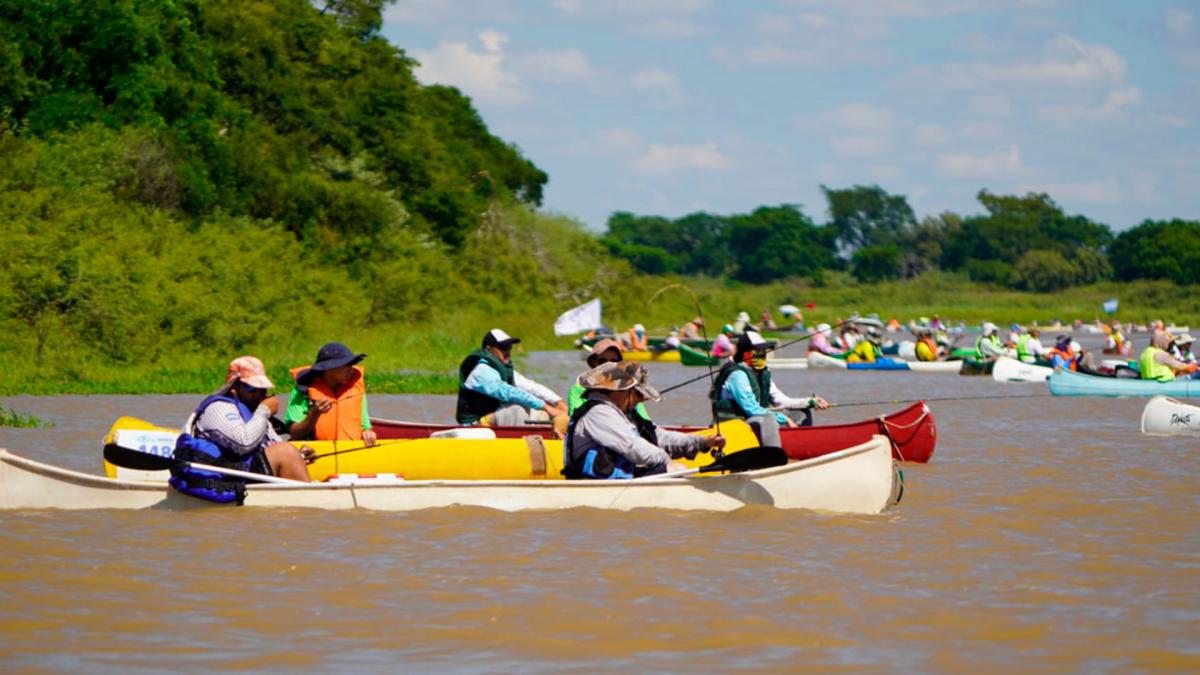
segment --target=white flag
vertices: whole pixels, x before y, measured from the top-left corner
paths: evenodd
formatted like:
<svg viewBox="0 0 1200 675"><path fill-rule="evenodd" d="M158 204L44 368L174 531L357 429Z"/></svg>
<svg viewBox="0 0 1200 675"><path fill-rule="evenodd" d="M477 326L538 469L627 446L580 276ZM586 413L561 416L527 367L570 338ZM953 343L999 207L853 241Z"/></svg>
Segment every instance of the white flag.
<svg viewBox="0 0 1200 675"><path fill-rule="evenodd" d="M557 318L554 327L556 336L571 335L601 327L601 300L597 298L567 311Z"/></svg>

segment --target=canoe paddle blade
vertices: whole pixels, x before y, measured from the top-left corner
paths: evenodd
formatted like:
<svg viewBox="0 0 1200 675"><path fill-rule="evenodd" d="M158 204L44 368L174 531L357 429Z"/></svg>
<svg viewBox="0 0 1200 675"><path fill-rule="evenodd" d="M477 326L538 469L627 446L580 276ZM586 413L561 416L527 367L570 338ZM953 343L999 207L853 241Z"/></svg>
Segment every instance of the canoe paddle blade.
<svg viewBox="0 0 1200 675"><path fill-rule="evenodd" d="M113 465L130 469L152 471L167 470L183 462L174 458L152 454L121 446L110 442L103 447L103 457Z"/></svg>
<svg viewBox="0 0 1200 675"><path fill-rule="evenodd" d="M706 473L720 471L726 471L732 473L768 468L788 463L788 456L782 448L770 446L760 446L731 453L716 461L699 469L699 473Z"/></svg>

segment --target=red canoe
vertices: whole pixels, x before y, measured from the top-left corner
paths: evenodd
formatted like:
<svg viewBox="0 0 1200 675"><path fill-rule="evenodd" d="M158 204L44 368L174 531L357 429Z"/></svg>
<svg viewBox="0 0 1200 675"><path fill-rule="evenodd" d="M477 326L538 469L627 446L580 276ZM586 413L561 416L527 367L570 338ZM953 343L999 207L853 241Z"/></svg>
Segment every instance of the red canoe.
<svg viewBox="0 0 1200 675"><path fill-rule="evenodd" d="M886 435L891 441L894 455L897 460L924 463L929 461L936 444L936 425L932 413L922 401L898 412L854 423L812 426L780 429L783 446L790 459L802 460L823 455L868 441L873 434ZM372 418L372 424L379 439L424 438L435 432L457 428L453 425L418 423ZM532 424L527 426L491 427L499 438L518 438L530 435L540 435L546 438L553 438L553 433L547 424ZM667 427L675 430L694 431L701 427Z"/></svg>

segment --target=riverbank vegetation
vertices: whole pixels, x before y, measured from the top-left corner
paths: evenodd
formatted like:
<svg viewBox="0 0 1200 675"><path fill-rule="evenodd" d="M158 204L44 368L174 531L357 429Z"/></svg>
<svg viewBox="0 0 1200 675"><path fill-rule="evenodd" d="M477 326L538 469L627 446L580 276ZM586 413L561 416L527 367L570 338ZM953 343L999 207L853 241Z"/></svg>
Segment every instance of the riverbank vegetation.
<svg viewBox="0 0 1200 675"><path fill-rule="evenodd" d="M0 394L206 392L218 385L230 357L251 352L263 358L277 384L288 386L287 368L308 363L319 344L336 339L367 353L372 391L451 392L458 362L495 325L523 338L522 349L569 348L572 339L552 336L556 315L595 296L603 299L605 322L621 330L636 321L662 333L696 314L691 297L680 290L649 301L660 287L683 282L695 292L710 326L785 303L803 306L809 323L868 312L904 319L935 313L969 322L1093 318L1104 300L1120 297L1122 319L1200 323L1195 222L1151 223L1114 237L1106 226L1065 214L1047 195L1007 196L980 192L986 215L915 218L905 199L872 185L826 190L831 220L820 225L794 205L765 206L740 215L695 214L677 220L615 213L605 234L592 233L570 218L538 211L547 175L515 147L492 135L467 99L455 89L418 83L409 56L378 36L383 1L326 2L274 0L252 3L110 3L97 0L31 0L0 7L0 274Z"/></svg>

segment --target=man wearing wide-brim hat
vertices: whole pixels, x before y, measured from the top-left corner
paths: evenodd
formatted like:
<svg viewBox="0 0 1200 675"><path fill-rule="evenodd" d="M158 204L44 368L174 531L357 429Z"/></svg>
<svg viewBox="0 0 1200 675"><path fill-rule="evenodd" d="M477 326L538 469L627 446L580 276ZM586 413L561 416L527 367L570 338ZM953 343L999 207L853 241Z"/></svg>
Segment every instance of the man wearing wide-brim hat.
<svg viewBox="0 0 1200 675"><path fill-rule="evenodd" d="M604 363L582 374L577 381L586 391L586 401L570 418L564 444L564 476L575 479L624 479L660 473L677 468L670 466L672 459L682 457L694 458L698 452L725 446L725 438L719 434L711 437L686 434L659 428L634 412L636 406L644 400L660 400L661 396L648 382L647 372L641 363L622 361Z"/></svg>
<svg viewBox="0 0 1200 675"><path fill-rule="evenodd" d="M556 429L561 435L567 419L567 405L555 392L515 371L511 358L512 346L521 341L497 327L485 333L480 348L466 357L459 367L460 382L456 412L456 421L463 425L506 426L522 425L530 420L529 410L543 410L554 420Z"/></svg>
<svg viewBox="0 0 1200 675"><path fill-rule="evenodd" d="M297 385L290 395L284 421L288 425L292 439L311 439L325 441L360 440L368 447L375 445L376 435L370 422L365 387L365 372L359 364L367 354L355 353L342 343L332 342L321 346L312 365L290 369Z"/></svg>

